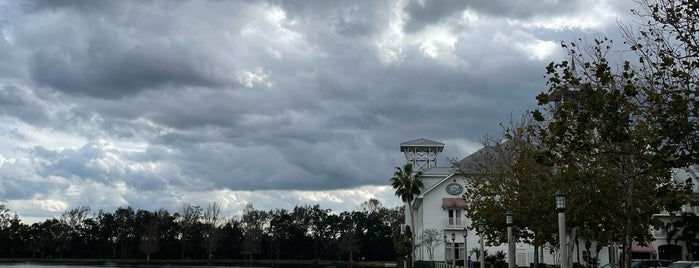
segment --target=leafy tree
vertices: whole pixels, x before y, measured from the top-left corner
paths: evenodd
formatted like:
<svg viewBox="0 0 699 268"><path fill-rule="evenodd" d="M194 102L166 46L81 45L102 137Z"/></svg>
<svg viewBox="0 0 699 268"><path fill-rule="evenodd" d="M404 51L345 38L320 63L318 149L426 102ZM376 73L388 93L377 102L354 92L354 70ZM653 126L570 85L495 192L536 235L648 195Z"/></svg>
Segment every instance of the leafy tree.
<svg viewBox="0 0 699 268"><path fill-rule="evenodd" d="M671 229L668 233L668 240L672 240L676 243L680 241L684 242L688 253L688 260L696 260L699 258L698 254L699 244L699 216L690 212L685 212L680 215L680 219L669 224Z"/></svg>
<svg viewBox="0 0 699 268"><path fill-rule="evenodd" d="M367 213L371 213L379 211L382 207L382 206L381 202L377 199L373 198L370 198L370 199L360 204L360 210L363 212Z"/></svg>
<svg viewBox="0 0 699 268"><path fill-rule="evenodd" d="M130 258L135 256L138 242L135 232L135 218L136 214L133 208L130 206L125 208L121 207L116 210L114 214L114 221L116 225L116 233L117 243L119 246L120 258Z"/></svg>
<svg viewBox="0 0 699 268"><path fill-rule="evenodd" d="M541 137L547 148L546 161L551 161L556 167L555 186L568 192L566 214L572 227L589 228L598 231L594 236L602 243L621 240L624 251L625 267L630 267L631 241L645 242L651 238L648 230L653 226L659 226L660 222L651 216L672 204L678 204L677 197L686 201L686 190L672 181L670 170L674 165L674 161L666 161L673 156L664 145L668 140L661 135L653 119L646 116L644 101L647 96L643 94L645 85L627 60L620 66L612 66L606 57L611 47L611 41L602 38L589 47L579 49L576 43L562 45L569 51L577 69L570 62L552 63L547 67L547 74L549 91L538 96L539 104L544 106L551 117L546 128L542 128ZM544 121L543 112L535 111L535 118Z"/></svg>
<svg viewBox="0 0 699 268"><path fill-rule="evenodd" d="M395 190L395 195L401 198L402 201L407 203L406 211L410 211L411 228L415 226L415 222L412 204L412 202L421 192L424 186L422 180L422 171L413 172L413 167L411 163L407 163L402 167L396 167L393 177L390 180L392 186ZM415 234L411 234L411 248L410 253L412 256L413 263L415 259Z"/></svg>
<svg viewBox="0 0 699 268"><path fill-rule="evenodd" d="M251 261L253 256L255 254L261 253L261 244L265 234L264 229L270 219L269 214L264 211L256 210L251 203L247 203L243 211L243 215L241 221L243 232L243 239L242 248L249 256Z"/></svg>
<svg viewBox="0 0 699 268"><path fill-rule="evenodd" d="M508 125L504 125L502 138L494 140L486 137L484 148L464 159L453 164L459 171L467 176L466 190L468 194L463 196L469 205L466 209L467 216L476 222L483 221L486 227L485 234L490 244L501 244L507 241L504 211L512 211L514 215L514 235L516 240L534 245L535 265L538 261L539 248L548 243L555 244L555 217L552 194L555 190L551 165L545 161L545 145L539 135L542 125L526 114L517 121L511 119Z"/></svg>
<svg viewBox="0 0 699 268"><path fill-rule="evenodd" d="M188 203L183 204L180 212L178 216L178 220L180 233L181 247L181 258L184 259L185 257L185 252L188 246L188 242L190 242L195 234L196 226L199 221L201 217L201 213L202 209L198 206Z"/></svg>
<svg viewBox="0 0 699 268"><path fill-rule="evenodd" d="M346 254L350 262L353 262L355 254L360 252L361 248L360 239L360 235L363 231L359 230L358 222L359 218L357 213L344 212L340 214L341 221L341 225L340 236L338 240L339 246L339 254Z"/></svg>
<svg viewBox="0 0 699 268"><path fill-rule="evenodd" d="M146 226L144 226L144 230L141 236L140 240L139 249L142 253L146 254L146 259L149 263L152 252L153 253L160 251L160 246L158 240L158 234L157 230L158 220L154 217L150 219L150 220Z"/></svg>
<svg viewBox="0 0 699 268"><path fill-rule="evenodd" d="M677 0L637 0L641 7L632 11L643 21L637 25L640 30L634 30L633 25L627 25L622 28L627 43L632 51L639 57L633 64L643 86L640 90L644 101L643 105L645 118L654 125L656 132L663 142L655 145L664 158L662 160L678 168L699 163L699 82L699 37L696 33L699 29L699 6L695 1Z"/></svg>

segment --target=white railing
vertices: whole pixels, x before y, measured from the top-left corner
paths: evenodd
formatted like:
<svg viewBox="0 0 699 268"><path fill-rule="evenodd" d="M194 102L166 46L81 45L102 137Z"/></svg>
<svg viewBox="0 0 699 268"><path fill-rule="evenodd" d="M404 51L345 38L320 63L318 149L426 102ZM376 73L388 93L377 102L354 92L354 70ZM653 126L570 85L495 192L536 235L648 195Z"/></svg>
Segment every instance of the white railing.
<svg viewBox="0 0 699 268"><path fill-rule="evenodd" d="M448 218L444 220L444 229L464 229L462 228L466 227L466 220L460 217L458 218L452 218L450 219Z"/></svg>
<svg viewBox="0 0 699 268"><path fill-rule="evenodd" d="M450 262L448 263L440 262L436 262L435 264L435 268L455 268L453 267L460 268L464 268L460 266L455 266Z"/></svg>

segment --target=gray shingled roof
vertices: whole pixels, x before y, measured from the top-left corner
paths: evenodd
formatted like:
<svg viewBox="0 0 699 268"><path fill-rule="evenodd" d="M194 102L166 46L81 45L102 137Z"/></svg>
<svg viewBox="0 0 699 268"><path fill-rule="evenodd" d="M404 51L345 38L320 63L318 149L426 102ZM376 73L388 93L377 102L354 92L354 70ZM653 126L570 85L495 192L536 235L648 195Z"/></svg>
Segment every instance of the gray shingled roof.
<svg viewBox="0 0 699 268"><path fill-rule="evenodd" d="M450 167L434 167L427 170L423 171L423 175L440 175L444 176L457 172L454 168Z"/></svg>
<svg viewBox="0 0 699 268"><path fill-rule="evenodd" d="M486 165L496 157L499 157L498 153L496 150L497 148L493 146L485 146L477 151L465 157L461 160L455 163L455 168L461 169L464 173L475 173L479 170L483 170L478 165ZM511 142L507 141L504 141L497 146L504 146L504 152L508 152L507 148L511 146Z"/></svg>
<svg viewBox="0 0 699 268"><path fill-rule="evenodd" d="M695 164L683 169L674 169L673 172L673 176L672 176L675 181L684 183L688 179L692 181L693 185L693 190L695 194L699 194L699 164Z"/></svg>

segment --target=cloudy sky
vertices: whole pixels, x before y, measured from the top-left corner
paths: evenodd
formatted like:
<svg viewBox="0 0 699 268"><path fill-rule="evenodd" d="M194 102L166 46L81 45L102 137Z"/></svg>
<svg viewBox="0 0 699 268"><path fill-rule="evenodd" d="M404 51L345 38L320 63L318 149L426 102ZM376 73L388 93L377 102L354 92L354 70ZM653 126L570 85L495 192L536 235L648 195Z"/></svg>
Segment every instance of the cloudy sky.
<svg viewBox="0 0 699 268"><path fill-rule="evenodd" d="M446 147L441 159L463 157L479 148L484 135L499 135L499 123L536 106L534 96L545 89L544 68L549 62L565 57L559 41L618 35L617 21L629 19L633 1L599 0L563 0L317 1L28 1L0 0L0 201L29 222L57 216L66 209L82 206L111 211L120 206L177 211L185 201L204 207L214 201L222 205L225 215L236 216L248 202L259 209L290 208L296 205L317 204L335 211L353 210L370 198L377 198L386 206L400 205L388 183L394 167L406 162L399 150L399 143L422 137L445 143Z"/></svg>

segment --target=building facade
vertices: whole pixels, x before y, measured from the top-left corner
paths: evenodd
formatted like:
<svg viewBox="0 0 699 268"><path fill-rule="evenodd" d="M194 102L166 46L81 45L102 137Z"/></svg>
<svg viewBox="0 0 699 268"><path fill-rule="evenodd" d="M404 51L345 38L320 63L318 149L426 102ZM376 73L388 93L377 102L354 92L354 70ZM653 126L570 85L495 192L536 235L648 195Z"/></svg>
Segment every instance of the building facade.
<svg viewBox="0 0 699 268"><path fill-rule="evenodd" d="M412 208L405 207L405 224L410 225L411 214L415 216L415 226L410 228L416 234L415 249L415 260L451 262L470 259L477 262L477 256L472 250L480 247L480 236L472 230L475 225L466 215L465 210L468 205L461 196L470 194L465 191L468 178L454 168L451 162L441 166L437 164L438 154L442 152L444 144L426 139L418 139L402 143L400 147L408 163L412 163L415 171L421 171L424 187L420 195L414 200ZM688 259L688 253L682 242L668 241L666 230L650 230L656 240L649 244L641 245L634 243L632 250L633 258L674 259L672 260ZM596 258L599 266L610 262L610 254L615 260L621 251L617 248L598 248L593 244L590 252L576 249L569 255L573 262L584 261L589 256ZM673 178L679 181L693 180L695 199L699 201L699 166L695 165L687 169L675 171ZM527 244L517 244L515 260L517 266L530 266L534 261L534 247ZM441 234L441 244L435 248L421 242L420 235L431 229ZM458 161L457 166L463 167L480 160L489 148L486 147ZM558 264L559 258L555 250L549 247L544 249L544 254L540 254L539 263ZM506 245L484 247L490 254L500 251L507 252ZM683 210L699 214L699 203L685 205ZM667 213L662 213L654 216L666 222L670 222L677 219Z"/></svg>

